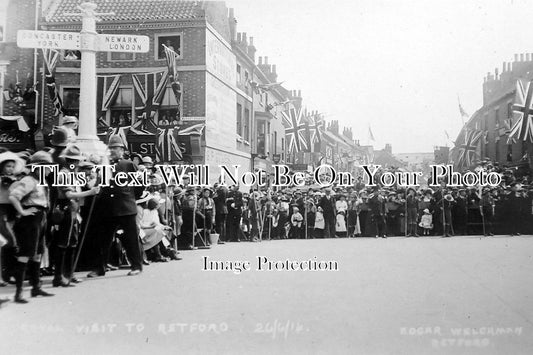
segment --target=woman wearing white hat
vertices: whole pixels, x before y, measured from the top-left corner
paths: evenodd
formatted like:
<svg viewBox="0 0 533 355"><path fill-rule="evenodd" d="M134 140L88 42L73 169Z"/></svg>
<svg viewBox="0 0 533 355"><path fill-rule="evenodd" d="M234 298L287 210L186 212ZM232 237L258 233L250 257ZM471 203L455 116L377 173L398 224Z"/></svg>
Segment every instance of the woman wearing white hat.
<svg viewBox="0 0 533 355"><path fill-rule="evenodd" d="M146 190L140 198L141 199L136 200L137 206L137 222L140 228L140 236L142 244L142 247L145 252L150 251L154 256L151 260L158 262L165 262L169 259L163 257L159 248L159 244L171 230L168 226L161 224L157 210L159 206L160 201L148 192Z"/></svg>
<svg viewBox="0 0 533 355"><path fill-rule="evenodd" d="M80 228L80 199L98 194L100 190L98 185L86 191L81 191L81 187L74 184L58 187L56 200L52 216L56 216L56 220L50 221L58 227L52 232L52 243L56 248L56 252L54 256L54 272L53 287L61 287L71 286L70 281L77 283L81 281L73 276L74 270L72 270L73 263L73 259L78 242L78 236ZM66 148L60 157L65 159L66 165L59 171L64 176L68 176L78 172L79 162L85 159L80 150L77 146L71 145ZM66 185L65 181L59 181Z"/></svg>

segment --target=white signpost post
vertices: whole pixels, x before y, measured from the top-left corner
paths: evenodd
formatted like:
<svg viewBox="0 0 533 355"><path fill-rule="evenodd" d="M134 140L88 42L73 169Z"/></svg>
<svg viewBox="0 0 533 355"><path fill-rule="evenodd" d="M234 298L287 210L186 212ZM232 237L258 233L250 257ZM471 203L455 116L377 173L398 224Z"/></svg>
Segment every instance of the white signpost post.
<svg viewBox="0 0 533 355"><path fill-rule="evenodd" d="M84 2L79 7L82 18L82 28L81 33L52 31L40 31L20 30L17 34L17 45L22 48L44 48L80 50L82 54L81 58L79 124L77 144L83 152L90 154L105 155L106 146L97 138L96 108L97 98L96 51L144 53L149 51L149 38L145 36L108 34L96 34L96 15L106 15L95 13L96 3Z"/></svg>

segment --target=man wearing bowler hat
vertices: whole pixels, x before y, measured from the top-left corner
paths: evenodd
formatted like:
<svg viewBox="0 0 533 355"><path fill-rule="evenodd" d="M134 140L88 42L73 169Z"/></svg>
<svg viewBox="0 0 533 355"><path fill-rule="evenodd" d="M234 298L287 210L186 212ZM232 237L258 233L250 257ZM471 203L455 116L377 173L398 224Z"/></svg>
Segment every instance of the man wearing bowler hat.
<svg viewBox="0 0 533 355"><path fill-rule="evenodd" d="M136 222L136 218L137 210L135 201L142 195L143 187L131 187L127 184L122 187L117 185L113 178L111 178L108 186L102 186L100 194L96 199L94 211L98 211L98 217L91 219L97 223L95 229L98 240L98 251L93 271L88 274L88 277L105 276L107 257L115 232L120 228L125 232L122 235L122 243L124 247L131 266L131 270L127 275L136 275L142 272L142 256L140 247ZM128 173L137 171L134 163L123 158L126 147L119 136L111 136L108 146L110 154L110 164L115 167L115 171L110 174L114 177L119 172L123 172Z"/></svg>

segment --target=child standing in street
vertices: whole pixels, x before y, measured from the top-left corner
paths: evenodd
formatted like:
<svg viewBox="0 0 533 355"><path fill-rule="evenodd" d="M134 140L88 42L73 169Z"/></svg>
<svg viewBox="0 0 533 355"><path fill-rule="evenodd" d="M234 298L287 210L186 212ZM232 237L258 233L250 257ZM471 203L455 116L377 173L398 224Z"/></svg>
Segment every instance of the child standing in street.
<svg viewBox="0 0 533 355"><path fill-rule="evenodd" d="M429 236L431 228L433 230L432 215L429 210L427 208L423 210L423 214L422 216L419 225L423 230L423 235L428 236Z"/></svg>

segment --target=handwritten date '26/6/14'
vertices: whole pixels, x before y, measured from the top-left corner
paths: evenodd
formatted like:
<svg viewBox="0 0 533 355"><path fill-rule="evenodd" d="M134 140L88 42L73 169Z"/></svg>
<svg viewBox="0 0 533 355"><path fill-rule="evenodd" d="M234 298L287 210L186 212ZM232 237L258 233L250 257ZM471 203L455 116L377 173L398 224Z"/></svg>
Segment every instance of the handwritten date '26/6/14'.
<svg viewBox="0 0 533 355"><path fill-rule="evenodd" d="M254 333L259 334L264 334L271 335L272 339L281 338L287 339L289 335L297 334L301 334L310 330L299 322L294 322L289 320L285 321L274 320L273 322L260 322L255 324Z"/></svg>

